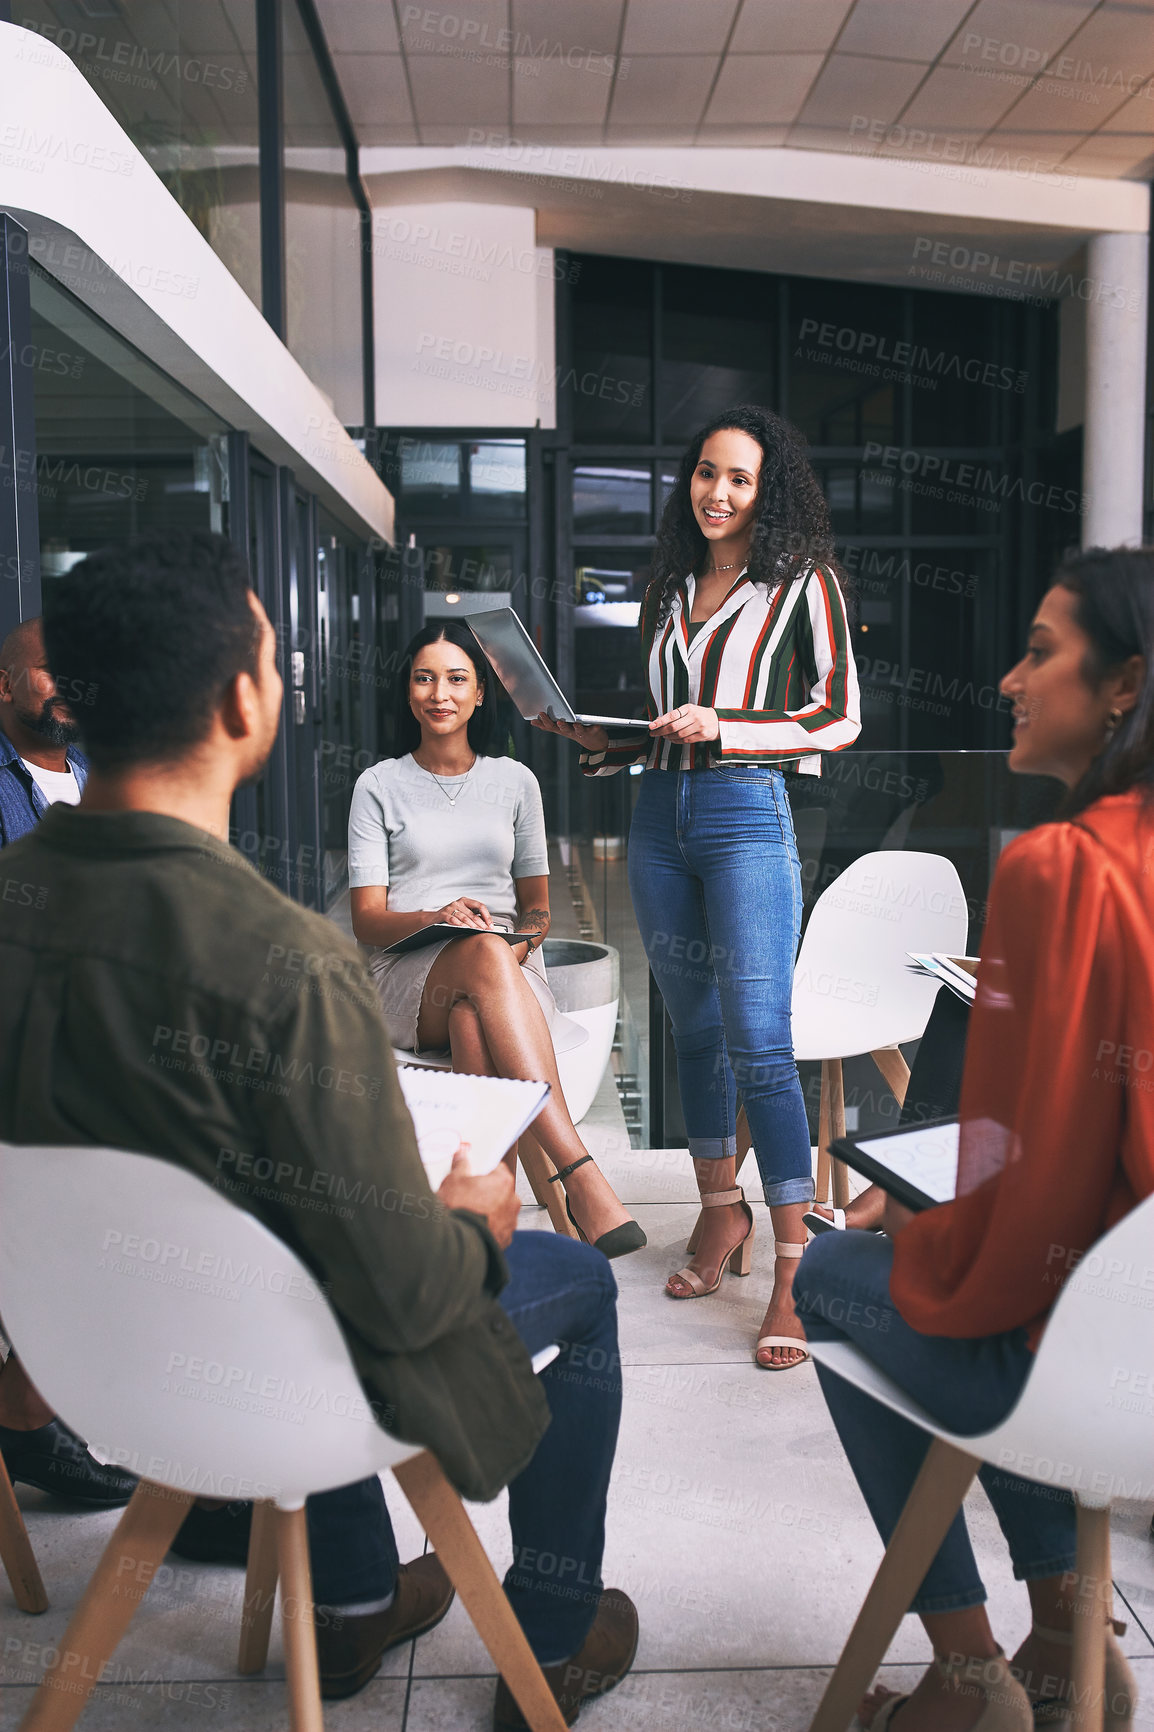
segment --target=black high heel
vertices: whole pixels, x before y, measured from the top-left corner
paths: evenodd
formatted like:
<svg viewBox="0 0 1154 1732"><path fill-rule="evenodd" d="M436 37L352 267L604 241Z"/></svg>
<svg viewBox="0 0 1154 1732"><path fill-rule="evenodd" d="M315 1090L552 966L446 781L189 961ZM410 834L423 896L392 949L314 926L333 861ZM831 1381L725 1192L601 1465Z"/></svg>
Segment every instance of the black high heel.
<svg viewBox="0 0 1154 1732"><path fill-rule="evenodd" d="M593 1244L608 1260L627 1255L647 1245L647 1236L636 1220L630 1219L600 1236ZM551 1175L549 1183L562 1181L582 1165L593 1161L593 1156L586 1154ZM582 1242L590 1243L573 1213L569 1200L566 1195L566 1212L570 1221L575 1228Z"/></svg>

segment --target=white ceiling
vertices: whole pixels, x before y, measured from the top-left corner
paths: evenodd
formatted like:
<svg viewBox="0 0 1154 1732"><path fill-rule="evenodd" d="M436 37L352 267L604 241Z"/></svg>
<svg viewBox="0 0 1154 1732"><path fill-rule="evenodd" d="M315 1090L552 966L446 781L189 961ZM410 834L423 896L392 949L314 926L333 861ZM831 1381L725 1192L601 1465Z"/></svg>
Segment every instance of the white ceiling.
<svg viewBox="0 0 1154 1732"><path fill-rule="evenodd" d="M468 144L472 128L558 145L769 146L909 158L984 167L1147 180L1154 168L1154 0L436 0L317 0L360 143L366 146Z"/></svg>

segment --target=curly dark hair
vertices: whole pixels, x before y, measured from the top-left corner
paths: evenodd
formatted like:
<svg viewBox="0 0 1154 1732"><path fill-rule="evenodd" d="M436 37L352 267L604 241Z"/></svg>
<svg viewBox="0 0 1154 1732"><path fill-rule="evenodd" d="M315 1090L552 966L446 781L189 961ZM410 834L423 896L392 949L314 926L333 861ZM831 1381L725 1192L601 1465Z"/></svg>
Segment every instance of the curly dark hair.
<svg viewBox="0 0 1154 1732"><path fill-rule="evenodd" d="M694 435L681 458L676 482L665 506L657 536L652 566L653 580L662 583L658 620L667 617L678 586L690 572L699 573L709 545L695 518L690 497L690 484L706 440L717 431L740 430L757 441L763 454L757 489L757 513L749 552L748 576L771 589L805 576L817 560L835 573L849 608L851 586L833 558L834 539L828 505L808 458L804 436L774 412L759 405L738 405L717 415Z"/></svg>
<svg viewBox="0 0 1154 1732"><path fill-rule="evenodd" d="M1147 671L1136 703L1106 741L1076 786L1070 789L1057 814L1063 820L1074 817L1098 799L1139 787L1147 800L1154 800L1154 548L1094 548L1066 557L1056 572L1053 580L1076 596L1075 621L1091 642L1081 673L1092 691L1099 688L1106 677L1135 655L1143 657Z"/></svg>

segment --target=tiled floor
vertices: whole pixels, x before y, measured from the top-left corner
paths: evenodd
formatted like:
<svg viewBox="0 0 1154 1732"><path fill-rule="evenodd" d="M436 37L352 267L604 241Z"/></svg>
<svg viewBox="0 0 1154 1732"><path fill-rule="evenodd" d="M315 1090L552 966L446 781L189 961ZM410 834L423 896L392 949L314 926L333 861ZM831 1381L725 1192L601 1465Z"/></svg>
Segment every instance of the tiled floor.
<svg viewBox="0 0 1154 1732"><path fill-rule="evenodd" d="M877 1563L880 1547L827 1418L811 1365L778 1376L756 1370L749 1352L771 1282L770 1256L755 1256L753 1275L706 1301L673 1304L660 1291L665 1274L679 1263L694 1212L687 1158L682 1151L629 1151L610 1091L583 1128L592 1149L647 1229L649 1247L618 1265L626 1391L624 1423L611 1499L605 1579L626 1589L640 1606L642 1637L635 1671L614 1695L582 1712L590 1732L803 1732ZM173 1732L272 1731L287 1723L279 1636L264 1679L240 1680L233 1669L241 1581L238 1573L177 1563L153 1587L116 1659L115 1680L98 1688L81 1724L100 1732L162 1727ZM491 1724L492 1666L463 1612L456 1605L438 1631L389 1658L379 1679L355 1700L326 1708L325 1724L335 1732L481 1732ZM40 1619L21 1616L0 1588L0 1726L13 1727L116 1518L74 1515L34 1493L19 1494L53 1605ZM1124 1643L1145 1685L1136 1728L1154 1730L1154 1546L1146 1535L1150 1511L1130 1505L1115 1516L1115 1573L1130 1624ZM1011 1651L1026 1631L1026 1594L1013 1582L997 1526L980 1492L971 1499L972 1526L1000 1640ZM907 1618L890 1654L886 1679L913 1680L928 1651L920 1627ZM472 1513L499 1570L507 1561L509 1544L501 1500ZM421 1549L420 1531L395 1487L388 1493L404 1557ZM767 1218L757 1223L764 1248L771 1240ZM538 1211L526 1211L525 1226L540 1226Z"/></svg>

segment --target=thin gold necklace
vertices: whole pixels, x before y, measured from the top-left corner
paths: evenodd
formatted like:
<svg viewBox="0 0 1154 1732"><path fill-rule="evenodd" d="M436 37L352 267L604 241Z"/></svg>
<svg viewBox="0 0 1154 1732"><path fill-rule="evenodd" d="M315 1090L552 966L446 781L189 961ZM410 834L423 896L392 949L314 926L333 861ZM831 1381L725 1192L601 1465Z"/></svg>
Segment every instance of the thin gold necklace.
<svg viewBox="0 0 1154 1732"><path fill-rule="evenodd" d="M419 762L414 755L414 761L423 772L434 780L441 791L449 802L451 808L455 806L457 800L464 791L466 783L476 766L477 760L476 754L457 791L453 794L449 794L442 781L430 770Z"/></svg>

